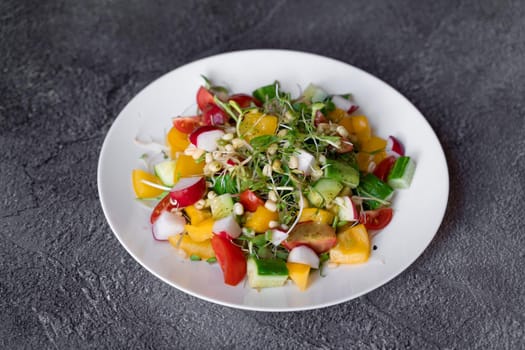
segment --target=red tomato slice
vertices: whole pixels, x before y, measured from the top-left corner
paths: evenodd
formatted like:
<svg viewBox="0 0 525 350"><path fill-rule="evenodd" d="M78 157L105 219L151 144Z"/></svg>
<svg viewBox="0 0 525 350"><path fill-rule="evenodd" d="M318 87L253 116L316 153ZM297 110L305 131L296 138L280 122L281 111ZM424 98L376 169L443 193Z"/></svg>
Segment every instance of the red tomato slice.
<svg viewBox="0 0 525 350"><path fill-rule="evenodd" d="M244 209L251 212L255 212L259 206L264 205L264 201L260 198L253 192L249 190L244 190L240 195L239 202L243 205Z"/></svg>
<svg viewBox="0 0 525 350"><path fill-rule="evenodd" d="M314 120L314 125L317 126L322 123L327 123L328 121L327 119L321 111L317 111Z"/></svg>
<svg viewBox="0 0 525 350"><path fill-rule="evenodd" d="M242 108L246 108L250 106L252 102L257 106L260 106L260 102L252 97L252 96L245 94L233 94L235 95L231 95L228 99L228 101L234 101Z"/></svg>
<svg viewBox="0 0 525 350"><path fill-rule="evenodd" d="M218 235L214 235L211 240L212 247L215 253L218 262L223 272L224 277L224 281L226 284L234 286L244 279L247 271L246 260L245 256L241 248L233 244L230 240Z"/></svg>
<svg viewBox="0 0 525 350"><path fill-rule="evenodd" d="M378 230L382 229L388 225L392 219L393 215L393 211L392 208L382 208L382 209L363 211L361 214L360 222L364 224L367 229L372 230Z"/></svg>
<svg viewBox="0 0 525 350"><path fill-rule="evenodd" d="M186 134L189 134L194 130L200 125L200 118L196 116L197 117L179 117L174 119L173 122L173 126L179 131Z"/></svg>
<svg viewBox="0 0 525 350"><path fill-rule="evenodd" d="M397 158L393 156L389 156L381 161L376 167L373 172L373 174L377 176L381 181L386 181L387 177L395 162Z"/></svg>
<svg viewBox="0 0 525 350"><path fill-rule="evenodd" d="M197 104L200 110L202 111L209 105L214 103L214 96L209 90L202 86L201 86L198 91L196 96Z"/></svg>
<svg viewBox="0 0 525 350"><path fill-rule="evenodd" d="M161 200L160 200L153 210L150 217L150 223L153 224L163 211L168 210L172 210L173 206L170 201L170 197L169 193Z"/></svg>

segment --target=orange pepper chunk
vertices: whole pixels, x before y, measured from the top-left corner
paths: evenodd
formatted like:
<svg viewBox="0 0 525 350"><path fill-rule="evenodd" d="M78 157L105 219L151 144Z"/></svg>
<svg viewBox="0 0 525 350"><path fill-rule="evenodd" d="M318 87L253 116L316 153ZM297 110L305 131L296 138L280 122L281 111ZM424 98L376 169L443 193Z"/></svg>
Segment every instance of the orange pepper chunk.
<svg viewBox="0 0 525 350"><path fill-rule="evenodd" d="M352 118L349 116L344 116L340 121L339 119L338 124L344 127L349 133L353 133Z"/></svg>
<svg viewBox="0 0 525 350"><path fill-rule="evenodd" d="M253 229L256 233L263 233L269 229L269 225L270 221L276 221L280 218L277 212L273 212L269 210L264 206L260 204L257 208L255 212L250 212L246 213L246 218L245 227Z"/></svg>
<svg viewBox="0 0 525 350"><path fill-rule="evenodd" d="M162 183L158 177L143 170L139 169L134 169L132 172L132 182L133 188L137 198L152 198L161 195L164 191L155 187L153 187L141 181L144 180L157 184L162 185Z"/></svg>
<svg viewBox="0 0 525 350"><path fill-rule="evenodd" d="M215 256L210 239L199 242L192 240L190 236L186 235L176 235L168 237L169 243L174 247L183 250L189 258L193 255L197 255L203 259L208 259Z"/></svg>
<svg viewBox="0 0 525 350"><path fill-rule="evenodd" d="M362 223L345 230L337 235L337 245L329 251L330 261L335 263L346 264L357 264L366 262L369 258L370 254L370 241L368 233L364 225Z"/></svg>
<svg viewBox="0 0 525 350"><path fill-rule="evenodd" d="M194 160L192 156L185 155L181 153L177 158L175 168L175 179L177 182L179 178L183 177L187 177L197 175L202 175L205 163L206 162L202 162L198 163Z"/></svg>
<svg viewBox="0 0 525 350"><path fill-rule="evenodd" d="M361 146L360 152L361 151L371 153L375 153L379 151L383 151L385 149L387 141L377 136L372 136L372 137L365 141Z"/></svg>
<svg viewBox="0 0 525 350"><path fill-rule="evenodd" d="M197 209L194 205L191 205L184 208L185 213L187 214L190 220L191 225L197 225L202 222L212 217L211 211L208 209L200 209L202 210Z"/></svg>
<svg viewBox="0 0 525 350"><path fill-rule="evenodd" d="M239 128L241 135L249 141L253 138L264 135L272 135L276 132L278 125L278 119L276 116L263 114L259 112L250 112L244 116L240 124Z"/></svg>
<svg viewBox="0 0 525 350"><path fill-rule="evenodd" d="M299 263L295 263L287 262L286 265L288 269L290 279L296 284L298 288L302 291L306 290L308 284L308 280L311 266L309 265Z"/></svg>
<svg viewBox="0 0 525 350"><path fill-rule="evenodd" d="M369 166L373 158L369 153L363 152L358 152L356 155L356 159L358 166L359 170L363 172L368 172Z"/></svg>
<svg viewBox="0 0 525 350"><path fill-rule="evenodd" d="M332 224L333 218L334 220L334 215L329 211L317 208L304 208L299 219L299 222L305 222L312 221L320 223L328 224L328 225Z"/></svg>
<svg viewBox="0 0 525 350"><path fill-rule="evenodd" d="M185 228L192 240L196 242L200 242L204 241L213 237L213 226L214 222L215 222L213 218L208 218L197 224L189 224L185 225Z"/></svg>
<svg viewBox="0 0 525 350"><path fill-rule="evenodd" d="M178 130L173 126L169 131L166 137L166 142L170 149L171 159L175 159L177 155L177 152L182 152L189 146L188 134L183 133Z"/></svg>
<svg viewBox="0 0 525 350"><path fill-rule="evenodd" d="M353 132L356 136L359 143L359 144L363 144L364 143L369 139L371 138L371 130L367 117L362 115L358 115L360 116L352 116L352 128Z"/></svg>
<svg viewBox="0 0 525 350"><path fill-rule="evenodd" d="M343 118L347 117L347 112L339 108L335 108L335 109L327 113L327 117L330 121L341 124L340 122Z"/></svg>

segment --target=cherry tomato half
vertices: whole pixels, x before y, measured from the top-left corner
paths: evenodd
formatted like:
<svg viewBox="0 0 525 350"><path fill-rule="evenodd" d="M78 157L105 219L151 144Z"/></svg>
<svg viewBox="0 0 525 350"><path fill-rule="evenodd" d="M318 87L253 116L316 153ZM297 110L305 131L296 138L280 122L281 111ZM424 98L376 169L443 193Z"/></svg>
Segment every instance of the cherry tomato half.
<svg viewBox="0 0 525 350"><path fill-rule="evenodd" d="M170 199L170 195L169 193L161 200L160 200L153 210L150 217L150 223L153 224L163 211L167 210L171 210L174 206L171 204Z"/></svg>
<svg viewBox="0 0 525 350"><path fill-rule="evenodd" d="M246 260L245 256L241 248L235 245L228 239L218 235L214 235L211 240L212 247L215 253L218 262L223 272L224 277L224 281L226 284L234 286L244 279L247 271Z"/></svg>
<svg viewBox="0 0 525 350"><path fill-rule="evenodd" d="M198 117L178 117L173 120L173 126L179 131L186 134L189 134L194 130L200 125L200 118Z"/></svg>
<svg viewBox="0 0 525 350"><path fill-rule="evenodd" d="M249 190L244 190L240 195L239 202L243 205L244 209L251 212L255 212L259 206L264 205L264 201L260 198L253 192Z"/></svg>
<svg viewBox="0 0 525 350"><path fill-rule="evenodd" d="M373 172L373 174L377 176L381 181L385 182L389 173L393 166L397 158L393 156L389 156L382 160L376 167Z"/></svg>
<svg viewBox="0 0 525 350"><path fill-rule="evenodd" d="M235 95L231 95L228 99L228 101L234 101L240 106L238 107L245 108L250 107L251 103L255 104L256 106L260 106L260 102L251 96L246 94L233 94Z"/></svg>
<svg viewBox="0 0 525 350"><path fill-rule="evenodd" d="M208 105L213 104L214 104L214 96L209 90L202 86L201 86L197 92L196 98L197 104L200 110L203 111Z"/></svg>
<svg viewBox="0 0 525 350"><path fill-rule="evenodd" d="M370 230L378 230L382 229L388 225L392 219L393 215L393 211L392 208L382 208L382 209L362 211L361 215L360 222L365 225L366 228Z"/></svg>

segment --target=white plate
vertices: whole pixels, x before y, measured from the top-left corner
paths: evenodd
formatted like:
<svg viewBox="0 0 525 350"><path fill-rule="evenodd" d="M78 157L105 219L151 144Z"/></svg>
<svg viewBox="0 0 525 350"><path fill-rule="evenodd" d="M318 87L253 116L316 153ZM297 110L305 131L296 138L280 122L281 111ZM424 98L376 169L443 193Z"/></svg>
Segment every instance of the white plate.
<svg viewBox="0 0 525 350"><path fill-rule="evenodd" d="M108 222L119 241L135 259L158 278L187 293L212 302L243 309L267 311L288 311L314 309L340 303L362 295L386 283L412 264L428 245L438 230L447 205L449 184L447 165L442 148L435 134L421 113L403 96L384 82L361 70L339 61L307 53L277 50L253 50L228 53L206 58L183 66L159 78L134 97L118 116L107 135L100 154L98 169L98 186L101 203ZM368 263L358 266L342 266L335 269L325 269L327 277L320 277L316 272L307 291L301 292L290 282L285 287L254 290L242 284L236 287L224 285L219 265L181 259L169 244L153 240L148 221L150 212L135 200L131 182L131 171L139 164L138 159L143 152L133 141L137 134L146 135L161 139L171 125L171 118L178 115L194 103L196 91L202 83L201 73L217 83L226 83L233 92L250 92L259 86L279 80L285 90L297 92L311 83L321 86L331 93L352 93L362 112L368 116L374 132L380 136L394 135L402 141L408 154L416 160L417 168L410 189L396 192L393 205L395 214L391 224L373 239L373 244L378 246Z"/></svg>

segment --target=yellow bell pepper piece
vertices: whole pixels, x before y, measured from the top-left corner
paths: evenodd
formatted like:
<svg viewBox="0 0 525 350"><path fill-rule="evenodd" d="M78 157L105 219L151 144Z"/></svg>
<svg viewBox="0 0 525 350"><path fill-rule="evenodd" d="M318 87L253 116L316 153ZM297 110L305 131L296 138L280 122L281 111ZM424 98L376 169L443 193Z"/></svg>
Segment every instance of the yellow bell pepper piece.
<svg viewBox="0 0 525 350"><path fill-rule="evenodd" d="M357 264L366 262L369 258L370 254L370 245L371 245L368 233L364 225L362 223L346 229L337 235L337 245L329 251L330 261L335 263L344 264Z"/></svg>
<svg viewBox="0 0 525 350"><path fill-rule="evenodd" d="M361 144L361 148L360 150L364 152L373 153L380 151L385 150L387 141L377 136L373 136Z"/></svg>
<svg viewBox="0 0 525 350"><path fill-rule="evenodd" d="M212 217L211 211L208 209L204 209L200 210L194 207L196 206L192 205L191 205L184 208L185 213L187 214L190 220L191 225L197 225L208 219Z"/></svg>
<svg viewBox="0 0 525 350"><path fill-rule="evenodd" d="M384 159L388 156L385 150L378 152L373 155L373 160L377 166L383 159Z"/></svg>
<svg viewBox="0 0 525 350"><path fill-rule="evenodd" d="M212 238L213 234L212 231L214 222L214 218L209 218L196 225L190 224L185 225L185 228L192 240L197 242L201 242Z"/></svg>
<svg viewBox="0 0 525 350"><path fill-rule="evenodd" d="M334 215L329 211L317 208L304 208L299 219L299 222L315 221L314 222L327 224L329 225L333 223Z"/></svg>
<svg viewBox="0 0 525 350"><path fill-rule="evenodd" d="M246 217L245 227L253 229L256 233L264 233L269 229L269 225L270 221L276 221L280 218L277 212L272 212L262 205L257 208L255 212L247 212Z"/></svg>
<svg viewBox="0 0 525 350"><path fill-rule="evenodd" d="M373 157L369 153L363 152L360 152L356 153L356 159L358 166L359 170L363 172L368 172L370 162L372 161Z"/></svg>
<svg viewBox="0 0 525 350"><path fill-rule="evenodd" d="M201 242L197 242L193 240L187 235L174 235L167 238L171 245L176 248L181 249L185 252L188 257L195 255L200 257L205 260L215 256L215 254L211 244L211 240L206 240Z"/></svg>
<svg viewBox="0 0 525 350"><path fill-rule="evenodd" d="M330 121L341 124L340 122L343 118L347 117L347 112L339 108L336 108L328 113L327 112L327 117Z"/></svg>
<svg viewBox="0 0 525 350"><path fill-rule="evenodd" d="M133 188L137 198L149 198L156 197L162 194L164 191L160 189L153 187L142 182L144 180L157 184L162 185L162 184L159 178L152 174L140 169L134 169L132 172L132 180Z"/></svg>
<svg viewBox="0 0 525 350"><path fill-rule="evenodd" d="M166 142L170 149L171 159L175 159L177 155L177 152L183 152L187 148L190 143L188 139L188 134L183 133L178 130L173 126L169 131L166 137Z"/></svg>
<svg viewBox="0 0 525 350"><path fill-rule="evenodd" d="M353 117L347 116L344 117L338 121L338 124L344 127L349 133L353 133L352 118Z"/></svg>
<svg viewBox="0 0 525 350"><path fill-rule="evenodd" d="M181 153L177 158L175 166L175 178L177 182L180 177L187 177L197 175L202 175L205 163L206 162L202 162L198 163L194 160L192 156L185 155Z"/></svg>
<svg viewBox="0 0 525 350"><path fill-rule="evenodd" d="M290 279L296 284L301 291L303 291L307 288L310 269L310 265L303 264L299 263L293 263L287 262L286 265L288 269Z"/></svg>
<svg viewBox="0 0 525 350"><path fill-rule="evenodd" d="M239 126L240 134L249 141L253 138L258 136L267 135L272 135L276 132L278 125L278 119L276 116L263 114L259 112L250 112L244 116Z"/></svg>
<svg viewBox="0 0 525 350"><path fill-rule="evenodd" d="M371 138L371 130L367 117L362 115L358 115L360 116L354 116L350 117L352 121L352 129L354 134L355 134L358 141L361 145Z"/></svg>

